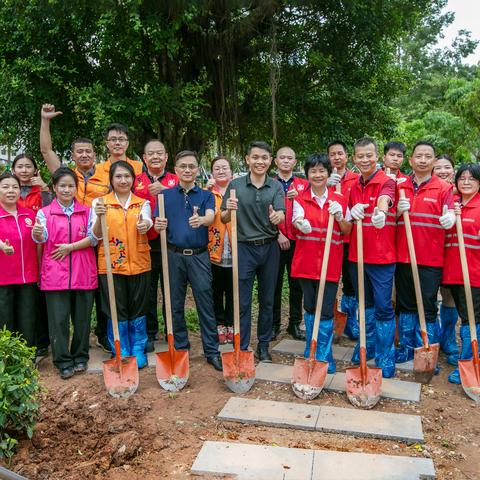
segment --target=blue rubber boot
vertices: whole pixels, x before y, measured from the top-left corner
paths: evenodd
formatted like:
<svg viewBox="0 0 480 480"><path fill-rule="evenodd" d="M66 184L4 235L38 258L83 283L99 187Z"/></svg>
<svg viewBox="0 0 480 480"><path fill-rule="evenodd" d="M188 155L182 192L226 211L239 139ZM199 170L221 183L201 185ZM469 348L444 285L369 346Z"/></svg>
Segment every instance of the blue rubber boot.
<svg viewBox="0 0 480 480"><path fill-rule="evenodd" d="M341 302L341 311L347 314L347 318L344 330L344 334L351 340L358 340L359 336L359 327L357 313L358 303L355 297L343 295Z"/></svg>
<svg viewBox="0 0 480 480"><path fill-rule="evenodd" d="M315 354L315 359L319 361L324 361L328 362L328 373L336 373L336 366L333 357L332 347L334 326L334 322L333 318L328 320L321 320L317 338L317 346ZM310 351L310 344L312 336L315 315L305 312L304 317L306 332L306 344L304 352L304 357L309 359Z"/></svg>
<svg viewBox="0 0 480 480"><path fill-rule="evenodd" d="M439 339L440 329L438 319L433 322L426 322L426 327L428 339L429 343L432 344L439 343ZM421 335L420 329L420 325L417 324L415 335L415 347L419 347L423 346L423 341ZM435 375L438 375L440 371L440 368L437 363L435 370Z"/></svg>
<svg viewBox="0 0 480 480"><path fill-rule="evenodd" d="M376 321L376 349L375 360L376 366L382 369L382 376L385 378L392 378L395 374L395 349L394 345L395 329L395 320L389 320L385 321Z"/></svg>
<svg viewBox="0 0 480 480"><path fill-rule="evenodd" d="M416 327L418 324L418 315L413 313L400 313L398 320L398 328L399 344L395 351L395 363L403 363L412 360L414 355L414 350L416 343L415 337Z"/></svg>
<svg viewBox="0 0 480 480"><path fill-rule="evenodd" d="M467 360L472 358L471 338L469 326L467 325L462 325L460 328L460 335L462 347L459 359L462 360ZM461 381L458 367L452 371L448 377L448 382L456 384L461 384ZM477 325L477 336L480 331L479 325Z"/></svg>
<svg viewBox="0 0 480 480"><path fill-rule="evenodd" d="M376 341L376 329L375 310L372 306L371 308L365 308L366 343L366 354L367 360L373 359L375 357ZM355 346L352 357L351 362L354 364L360 364L360 359L359 355L360 351L360 346L359 341Z"/></svg>
<svg viewBox="0 0 480 480"><path fill-rule="evenodd" d="M120 339L121 357L125 357L130 356L131 352L130 342L128 328L128 321L124 320L119 320L118 323L119 335ZM113 358L115 356L115 352L113 331L112 320L108 318L107 327L107 336L111 349Z"/></svg>
<svg viewBox="0 0 480 480"><path fill-rule="evenodd" d="M442 350L447 356L447 363L456 366L458 365L458 360L459 350L456 337L456 331L455 329L458 318L458 313L456 307L447 307L442 304L440 308L440 346Z"/></svg>
<svg viewBox="0 0 480 480"><path fill-rule="evenodd" d="M304 314L304 321L306 332L305 330L306 337L306 341L304 353L304 358L309 358L310 352L310 344L312 336L313 327L314 319L314 314L313 314L306 312Z"/></svg>
<svg viewBox="0 0 480 480"><path fill-rule="evenodd" d="M137 360L137 364L139 369L144 368L148 364L148 360L146 355L144 351L148 338L146 330L146 316L141 316L129 321L129 333L131 349L131 355L135 356Z"/></svg>

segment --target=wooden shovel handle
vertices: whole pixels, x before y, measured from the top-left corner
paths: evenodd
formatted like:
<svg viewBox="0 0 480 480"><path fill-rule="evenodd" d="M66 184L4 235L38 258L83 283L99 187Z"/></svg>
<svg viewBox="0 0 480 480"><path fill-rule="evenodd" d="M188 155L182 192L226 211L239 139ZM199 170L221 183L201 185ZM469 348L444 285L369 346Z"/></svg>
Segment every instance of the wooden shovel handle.
<svg viewBox="0 0 480 480"><path fill-rule="evenodd" d="M429 348L428 338L426 331L426 323L423 303L421 289L415 250L410 220L408 210L403 213L408 247L411 263L412 273L414 284L420 327L425 348ZM400 189L400 198L406 198L404 189Z"/></svg>
<svg viewBox="0 0 480 480"><path fill-rule="evenodd" d="M162 271L164 286L164 299L166 319L165 319L167 330L167 334L169 337L173 333L172 316L171 303L170 288L167 245L167 235L166 230L161 230L160 233L162 266ZM164 198L163 194L159 194L157 198L158 200L159 218L164 219L165 217L165 211Z"/></svg>
<svg viewBox="0 0 480 480"><path fill-rule="evenodd" d="M360 345L360 349L366 349L365 317L365 302L364 279L364 266L363 243L363 224L362 220L357 220L356 224L357 242L357 261L358 283L358 307L359 315Z"/></svg>
<svg viewBox="0 0 480 480"><path fill-rule="evenodd" d="M233 309L234 331L235 336L234 347L235 351L238 352L240 347L239 345L240 329L239 299L239 289L238 266L238 241L237 218L237 211L232 209L230 213L231 219L231 238L232 260L233 295ZM236 199L236 193L235 189L230 189L230 199Z"/></svg>
<svg viewBox="0 0 480 480"><path fill-rule="evenodd" d="M477 341L475 318L472 294L466 254L461 215L456 215L456 226L459 248L462 272L463 276L468 318L472 342Z"/></svg>

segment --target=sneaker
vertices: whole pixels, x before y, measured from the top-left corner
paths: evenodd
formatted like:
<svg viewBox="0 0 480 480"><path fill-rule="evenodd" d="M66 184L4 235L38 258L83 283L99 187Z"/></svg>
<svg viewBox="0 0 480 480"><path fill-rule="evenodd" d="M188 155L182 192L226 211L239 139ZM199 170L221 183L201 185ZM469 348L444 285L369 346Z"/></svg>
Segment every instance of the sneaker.
<svg viewBox="0 0 480 480"><path fill-rule="evenodd" d="M74 372L77 373L82 373L87 371L87 362L79 362L74 365Z"/></svg>
<svg viewBox="0 0 480 480"><path fill-rule="evenodd" d="M219 343L220 344L225 344L227 343L227 339L226 335L227 331L226 327L222 325L219 325L217 328Z"/></svg>
<svg viewBox="0 0 480 480"><path fill-rule="evenodd" d="M146 343L145 349L145 353L151 353L155 351L154 339L148 339Z"/></svg>
<svg viewBox="0 0 480 480"><path fill-rule="evenodd" d="M74 367L71 366L69 367L59 369L59 373L61 378L63 379L67 379L73 377L74 373Z"/></svg>
<svg viewBox="0 0 480 480"><path fill-rule="evenodd" d="M234 340L234 331L233 327L229 327L231 326L225 328L227 328L226 339L227 339L227 343L233 344Z"/></svg>
<svg viewBox="0 0 480 480"><path fill-rule="evenodd" d="M101 337L97 337L96 342L96 346L100 347L102 350L108 353L113 353L106 335Z"/></svg>
<svg viewBox="0 0 480 480"><path fill-rule="evenodd" d="M36 354L37 357L44 357L48 356L49 351L48 346L46 347L37 347Z"/></svg>

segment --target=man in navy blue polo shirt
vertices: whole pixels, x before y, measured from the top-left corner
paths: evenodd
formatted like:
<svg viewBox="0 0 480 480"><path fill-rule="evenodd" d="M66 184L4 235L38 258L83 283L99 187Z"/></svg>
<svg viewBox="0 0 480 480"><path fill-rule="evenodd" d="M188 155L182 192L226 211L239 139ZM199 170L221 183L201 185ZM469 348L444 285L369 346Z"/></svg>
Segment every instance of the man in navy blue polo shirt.
<svg viewBox="0 0 480 480"><path fill-rule="evenodd" d="M158 206L155 213L155 230L167 229L169 276L171 288L172 315L175 345L175 349L189 349L190 346L184 312L187 281L191 286L198 314L204 353L208 363L221 372L222 368L213 302L211 265L208 250L208 227L214 220L215 203L213 194L209 191L200 189L195 183L199 167L199 158L195 152L186 150L178 153L175 159L175 172L179 179L179 185L162 191L165 201L165 219L158 218Z"/></svg>
<svg viewBox="0 0 480 480"><path fill-rule="evenodd" d="M285 220L285 204L283 188L277 180L268 177L267 173L272 161L271 148L266 142L252 142L245 158L250 171L247 175L233 180L229 185L223 198L221 218L224 223L229 223L231 210L237 210L238 238L239 272L240 321L241 325L241 350L248 350L251 333L251 313L252 293L255 276L258 280L258 289L259 309L257 329L258 344L256 354L259 361L272 362L268 348L272 335L274 295L279 264L278 224ZM236 199L229 198L231 188L236 190Z"/></svg>

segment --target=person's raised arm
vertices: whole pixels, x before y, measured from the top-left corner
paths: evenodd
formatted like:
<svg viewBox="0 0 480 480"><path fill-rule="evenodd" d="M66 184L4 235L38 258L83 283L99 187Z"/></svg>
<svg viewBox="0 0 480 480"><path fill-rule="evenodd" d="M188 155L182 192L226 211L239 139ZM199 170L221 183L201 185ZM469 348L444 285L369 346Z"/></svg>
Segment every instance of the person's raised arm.
<svg viewBox="0 0 480 480"><path fill-rule="evenodd" d="M61 112L56 112L54 105L48 104L43 104L41 111L40 141L40 150L46 164L50 172L53 173L61 166L61 161L53 149L50 130L50 120L63 113Z"/></svg>

